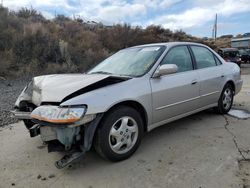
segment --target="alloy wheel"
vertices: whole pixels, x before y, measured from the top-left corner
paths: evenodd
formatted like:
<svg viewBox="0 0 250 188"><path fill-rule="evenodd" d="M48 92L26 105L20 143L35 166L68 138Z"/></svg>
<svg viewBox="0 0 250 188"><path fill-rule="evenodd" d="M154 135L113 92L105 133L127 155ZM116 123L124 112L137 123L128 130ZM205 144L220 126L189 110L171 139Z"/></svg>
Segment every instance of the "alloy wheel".
<svg viewBox="0 0 250 188"><path fill-rule="evenodd" d="M222 100L224 109L226 110L230 108L232 102L233 96L232 90L230 88L226 88L228 89L224 89L226 90L224 91Z"/></svg>
<svg viewBox="0 0 250 188"><path fill-rule="evenodd" d="M109 135L109 143L110 147L113 151L114 152L118 154L123 154L132 149L135 144L138 138L138 134L139 132L137 122L131 117L126 116L119 119L112 125Z"/></svg>

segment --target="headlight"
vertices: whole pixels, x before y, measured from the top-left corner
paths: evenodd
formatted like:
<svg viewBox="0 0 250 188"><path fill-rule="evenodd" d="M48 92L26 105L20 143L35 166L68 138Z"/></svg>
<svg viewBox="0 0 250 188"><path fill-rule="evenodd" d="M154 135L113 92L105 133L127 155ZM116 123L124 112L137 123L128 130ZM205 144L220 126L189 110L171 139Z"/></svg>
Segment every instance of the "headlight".
<svg viewBox="0 0 250 188"><path fill-rule="evenodd" d="M86 111L86 107L84 106L77 106L65 107L51 106L45 105L43 106L37 107L36 109L32 111L31 116L33 119L37 119L39 120L48 122L53 123L62 124L69 123L73 123L79 121L84 115Z"/></svg>

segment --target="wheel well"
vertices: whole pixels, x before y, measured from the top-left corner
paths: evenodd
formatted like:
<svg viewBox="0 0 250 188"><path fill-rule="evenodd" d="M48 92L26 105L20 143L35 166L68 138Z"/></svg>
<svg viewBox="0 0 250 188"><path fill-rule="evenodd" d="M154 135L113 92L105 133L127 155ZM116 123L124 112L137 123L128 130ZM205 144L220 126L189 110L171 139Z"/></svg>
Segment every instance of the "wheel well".
<svg viewBox="0 0 250 188"><path fill-rule="evenodd" d="M233 81L231 80L229 81L225 84L230 84L231 85L234 92L235 92L235 85Z"/></svg>
<svg viewBox="0 0 250 188"><path fill-rule="evenodd" d="M108 111L109 111L119 106L128 106L133 108L139 112L142 118L143 122L143 127L145 132L147 132L147 128L148 118L147 113L143 106L139 103L135 101L125 101L121 102L111 107Z"/></svg>

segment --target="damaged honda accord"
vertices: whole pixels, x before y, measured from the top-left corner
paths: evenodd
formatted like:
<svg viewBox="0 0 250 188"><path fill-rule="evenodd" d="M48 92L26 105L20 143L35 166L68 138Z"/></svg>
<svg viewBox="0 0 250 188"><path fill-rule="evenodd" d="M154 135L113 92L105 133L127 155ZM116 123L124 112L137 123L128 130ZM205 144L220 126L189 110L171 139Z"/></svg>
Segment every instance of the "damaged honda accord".
<svg viewBox="0 0 250 188"><path fill-rule="evenodd" d="M35 77L24 89L16 101L14 114L19 119L23 120L32 137L40 135L42 140L48 145L48 151L63 151L66 155L55 163L57 168L62 168L84 155L93 146L102 157L112 161L120 161L129 158L137 149L144 133L164 124L209 108L215 108L219 113L226 114L232 106L234 96L241 90L242 82L240 75L240 68L234 63L226 63L218 54L208 47L201 44L185 42L170 42L136 46L121 50L100 63L88 72L83 74L60 74Z"/></svg>

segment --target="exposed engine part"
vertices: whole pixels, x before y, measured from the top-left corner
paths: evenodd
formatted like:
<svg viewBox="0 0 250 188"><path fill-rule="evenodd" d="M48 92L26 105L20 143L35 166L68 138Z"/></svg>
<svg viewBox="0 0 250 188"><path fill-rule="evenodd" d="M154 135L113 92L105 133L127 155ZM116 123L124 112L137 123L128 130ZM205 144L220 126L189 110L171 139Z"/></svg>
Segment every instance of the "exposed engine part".
<svg viewBox="0 0 250 188"><path fill-rule="evenodd" d="M41 139L45 142L53 140L57 140L62 144L64 145L66 151L70 150L73 144L81 139L80 131L80 127L71 127L73 128L66 127L68 128L62 127L54 127L46 126L42 126L40 127Z"/></svg>
<svg viewBox="0 0 250 188"><path fill-rule="evenodd" d="M48 145L48 150L49 154L51 152L61 152L65 151L64 145L62 144L57 140L52 140L48 142L46 142Z"/></svg>
<svg viewBox="0 0 250 188"><path fill-rule="evenodd" d="M23 112L27 112L26 117L27 118L23 118L24 123L27 129L29 129L34 125L36 124L29 119L30 118L29 114L27 117L27 114L33 111L36 107L37 106L27 101L21 101L19 104L19 109L17 109L21 112L19 113ZM20 119L22 119L21 117Z"/></svg>
<svg viewBox="0 0 250 188"><path fill-rule="evenodd" d="M79 150L75 150L75 149L72 150L62 158L59 160L55 162L55 166L59 169L63 168L71 163L76 160L80 158L89 150L90 150L94 136L95 132L100 121L103 116L103 114L98 114L96 118L91 122L85 125L84 126L84 139L81 139L80 145L79 146Z"/></svg>
<svg viewBox="0 0 250 188"><path fill-rule="evenodd" d="M40 133L40 125L38 124L33 125L29 130L30 134L30 137L34 137L39 135Z"/></svg>

